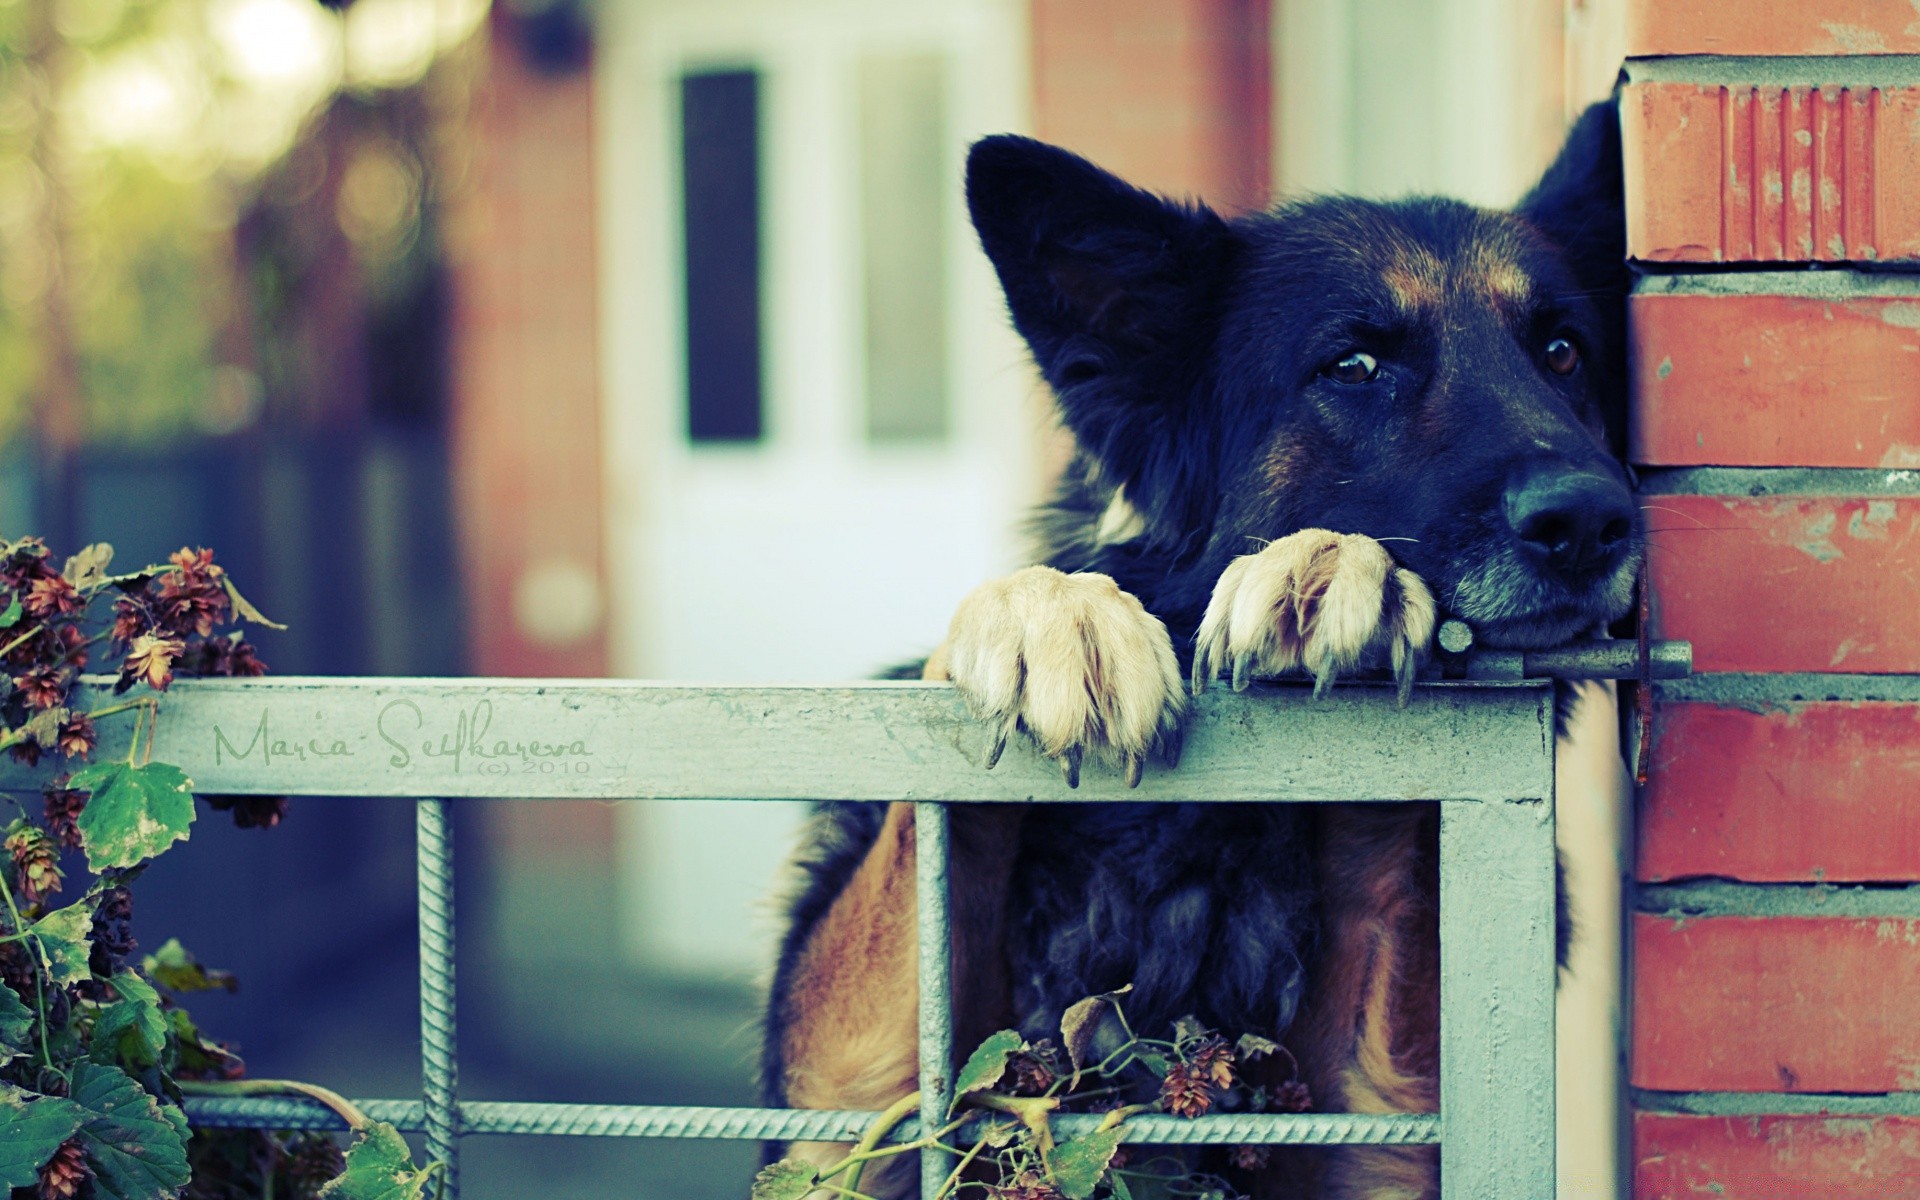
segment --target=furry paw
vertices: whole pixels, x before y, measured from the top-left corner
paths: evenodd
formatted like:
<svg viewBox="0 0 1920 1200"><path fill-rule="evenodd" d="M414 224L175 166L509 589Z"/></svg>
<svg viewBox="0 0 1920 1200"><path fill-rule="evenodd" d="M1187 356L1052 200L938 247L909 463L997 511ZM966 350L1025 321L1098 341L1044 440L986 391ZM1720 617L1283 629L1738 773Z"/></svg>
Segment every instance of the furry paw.
<svg viewBox="0 0 1920 1200"><path fill-rule="evenodd" d="M1060 762L1070 786L1077 786L1082 756L1088 751L1123 765L1130 786L1138 784L1146 757L1154 751L1173 752L1186 703L1175 653L1166 626L1105 574L1067 573L1037 565L979 587L962 602L951 624L945 651L945 670L974 712L993 727L994 742L987 763L991 769L1015 731L1025 731L1045 755Z"/></svg>
<svg viewBox="0 0 1920 1200"><path fill-rule="evenodd" d="M1365 536L1310 529L1293 533L1231 563L1215 586L1198 634L1192 672L1192 689L1197 695L1219 670L1230 665L1234 690L1244 690L1252 674L1276 674L1301 667L1315 678L1317 694L1324 692L1337 674L1371 662L1390 664L1405 700L1435 630L1436 606L1430 590L1416 574L1396 565L1379 542Z"/></svg>

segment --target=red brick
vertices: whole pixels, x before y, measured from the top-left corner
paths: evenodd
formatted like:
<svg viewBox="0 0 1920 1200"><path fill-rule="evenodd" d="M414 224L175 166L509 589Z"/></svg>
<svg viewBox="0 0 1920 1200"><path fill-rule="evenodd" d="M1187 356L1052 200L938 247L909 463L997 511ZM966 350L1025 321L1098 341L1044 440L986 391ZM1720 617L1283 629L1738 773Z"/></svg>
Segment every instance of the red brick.
<svg viewBox="0 0 1920 1200"><path fill-rule="evenodd" d="M1672 1091L1869 1092L1920 1090L1920 919L1712 917L1683 920L1642 914L1635 916L1631 1079L1639 1087Z"/></svg>
<svg viewBox="0 0 1920 1200"><path fill-rule="evenodd" d="M1650 564L1656 637L1691 640L1696 671L1740 671L1898 673L1920 671L1920 620L1916 620L1916 580L1920 580L1920 497L1853 498L1642 495L1650 532Z"/></svg>
<svg viewBox="0 0 1920 1200"><path fill-rule="evenodd" d="M1725 1200L1920 1200L1920 1118L1904 1116L1845 1117L1827 1116L1702 1117L1641 1112L1634 1116L1634 1194L1637 1200L1663 1200L1702 1197Z"/></svg>
<svg viewBox="0 0 1920 1200"><path fill-rule="evenodd" d="M1735 86L1669 82L1632 84L1624 90L1622 111L1630 256L1648 262L1878 261L1920 259L1920 88Z"/></svg>
<svg viewBox="0 0 1920 1200"><path fill-rule="evenodd" d="M1639 878L1651 882L1706 875L1761 882L1860 882L1920 880L1920 820L1915 820L1913 797L1920 782L1920 704L1821 701L1757 711L1699 703L1662 703L1658 714L1650 780L1641 797L1637 824Z"/></svg>
<svg viewBox="0 0 1920 1200"><path fill-rule="evenodd" d="M1627 54L1633 57L1700 54L1733 55L1852 55L1920 52L1920 14L1909 0L1724 0L1629 0L1627 8Z"/></svg>
<svg viewBox="0 0 1920 1200"><path fill-rule="evenodd" d="M1920 467L1920 297L1881 295L1822 298L1785 295L1640 294L1630 300L1636 416L1630 453L1635 462L1652 465Z"/></svg>

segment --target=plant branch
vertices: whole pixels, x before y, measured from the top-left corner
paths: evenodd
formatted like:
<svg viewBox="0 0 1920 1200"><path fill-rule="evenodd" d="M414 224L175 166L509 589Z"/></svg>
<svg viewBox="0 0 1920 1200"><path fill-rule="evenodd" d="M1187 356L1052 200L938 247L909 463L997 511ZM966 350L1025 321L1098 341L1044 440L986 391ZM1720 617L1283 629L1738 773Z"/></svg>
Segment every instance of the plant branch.
<svg viewBox="0 0 1920 1200"><path fill-rule="evenodd" d="M331 1109L343 1119L356 1134L364 1133L371 1122L366 1114L350 1101L329 1089L299 1081L278 1079L223 1081L177 1080L177 1085L182 1094L189 1095L242 1097L249 1096L299 1094L318 1101Z"/></svg>

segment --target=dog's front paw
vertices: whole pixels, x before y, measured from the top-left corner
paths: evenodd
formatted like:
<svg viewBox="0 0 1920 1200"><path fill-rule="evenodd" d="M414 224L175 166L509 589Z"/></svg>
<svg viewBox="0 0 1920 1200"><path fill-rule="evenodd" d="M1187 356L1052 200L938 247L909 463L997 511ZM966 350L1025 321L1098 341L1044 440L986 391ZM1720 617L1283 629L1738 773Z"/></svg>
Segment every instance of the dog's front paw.
<svg viewBox="0 0 1920 1200"><path fill-rule="evenodd" d="M1323 692L1338 674L1370 662L1390 665L1405 697L1434 632L1437 610L1430 590L1416 574L1396 565L1379 542L1365 536L1309 528L1276 540L1257 553L1238 558L1229 565L1213 591L1197 639L1191 682L1196 695L1219 670L1230 666L1235 690L1244 690L1252 674L1275 674L1301 667L1316 679L1316 692Z"/></svg>
<svg viewBox="0 0 1920 1200"><path fill-rule="evenodd" d="M1105 574L1066 574L1050 567L1030 567L976 589L962 602L952 622L945 650L945 670L975 713L993 726L994 740L987 766L993 766L1013 733L1024 730L1044 754L1059 761L1070 786L1077 786L1082 756L1089 751L1123 764L1130 786L1137 784L1149 753L1174 750L1185 705L1178 664L1166 626Z"/></svg>

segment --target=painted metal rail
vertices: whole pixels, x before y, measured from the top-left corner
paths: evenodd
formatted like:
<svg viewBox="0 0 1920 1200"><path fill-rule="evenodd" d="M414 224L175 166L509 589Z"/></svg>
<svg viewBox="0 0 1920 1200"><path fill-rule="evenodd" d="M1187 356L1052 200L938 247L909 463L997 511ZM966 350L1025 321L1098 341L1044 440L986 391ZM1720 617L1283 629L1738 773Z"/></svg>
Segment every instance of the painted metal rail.
<svg viewBox="0 0 1920 1200"><path fill-rule="evenodd" d="M876 1113L458 1101L452 849L446 819L453 800L472 797L915 801L921 960L921 1115L894 1134L908 1140L947 1112L952 1062L945 805L952 802L1222 801L1309 802L1441 801L1441 1113L1379 1116L1333 1114L1134 1118L1131 1140L1142 1143L1439 1144L1447 1195L1532 1200L1552 1194L1554 1170L1553 688L1528 670L1601 677L1633 674L1634 660L1616 643L1549 656L1474 656L1473 681L1424 683L1403 709L1389 686L1347 685L1321 701L1297 684L1259 685L1243 696L1217 688L1197 702L1178 771L1152 770L1135 790L1113 772L1089 769L1071 790L1056 767L1021 748L987 771L988 739L947 685L879 682L839 686L703 687L597 681L294 678L179 682L164 701L152 754L185 769L199 793L409 797L417 802L422 1052L422 1099L359 1101L369 1115L424 1134L429 1155L447 1164L441 1195L457 1198L460 1137L481 1134L851 1141ZM332 1128L340 1123L326 1108L291 1098L202 1098L188 1101L189 1120L204 1127ZM47 772L0 766L0 790L36 789ZM947 1168L939 1149L924 1151L923 1184L929 1196ZM1658 676L1684 674L1684 652L1669 645L1654 656ZM1066 1117L1057 1126L1068 1136L1095 1119Z"/></svg>

